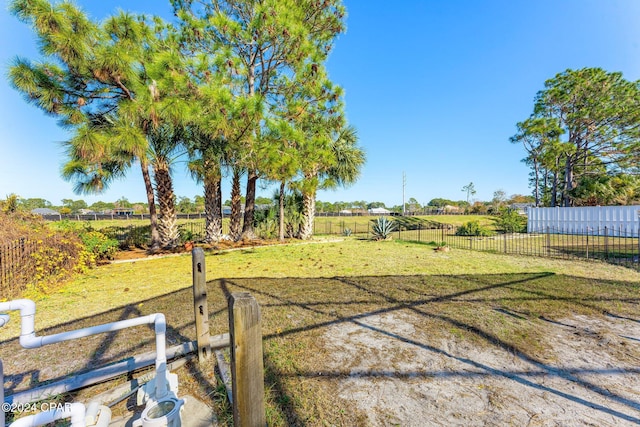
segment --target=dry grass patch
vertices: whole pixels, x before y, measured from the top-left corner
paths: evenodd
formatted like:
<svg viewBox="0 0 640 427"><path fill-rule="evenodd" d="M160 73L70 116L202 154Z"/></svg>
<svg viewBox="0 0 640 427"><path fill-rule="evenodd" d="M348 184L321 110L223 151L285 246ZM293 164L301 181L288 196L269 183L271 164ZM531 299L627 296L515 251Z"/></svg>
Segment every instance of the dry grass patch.
<svg viewBox="0 0 640 427"><path fill-rule="evenodd" d="M258 248L228 252L210 252L206 257L211 334L227 332L226 292L251 292L262 308L268 415L269 425L370 425L369 413L336 394L347 380L354 380L353 365L362 370L359 379L382 383L390 374L411 381L432 376L433 368L426 364L416 371L403 371L416 351L445 352L447 344L459 349L503 351L522 359L550 366L557 360L552 339L550 322L566 323L570 315L603 320L608 314L636 320L640 302L640 275L634 271L602 264L543 260L454 250L446 254L434 252L429 246L394 242L372 242L347 239L343 242ZM158 312L167 315L169 346L195 338L191 288L191 259L187 255L169 258L103 266L37 303L36 327L39 334L48 334ZM17 344L18 324L14 315L11 323L0 331L0 344L9 392L153 349L153 332L143 327L35 350L21 350ZM211 367L191 364L180 370L182 385L206 402L216 406L223 420L228 420L228 409ZM339 335L345 326L356 328L346 338L357 337L362 329L370 332L382 342L399 344L386 348L391 358L365 359L372 350L362 341L360 351L329 344L328 337ZM619 338L609 340L610 358L620 364L640 360L640 351ZM342 351L348 353L352 364L335 362ZM55 356L65 363L48 364ZM410 320L409 330L400 328Z"/></svg>

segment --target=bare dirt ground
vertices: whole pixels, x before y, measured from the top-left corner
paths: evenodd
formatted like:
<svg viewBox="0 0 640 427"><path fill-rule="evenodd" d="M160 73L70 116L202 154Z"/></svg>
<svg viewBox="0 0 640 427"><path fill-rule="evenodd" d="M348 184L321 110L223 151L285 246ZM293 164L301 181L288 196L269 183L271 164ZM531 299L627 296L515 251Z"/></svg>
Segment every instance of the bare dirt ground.
<svg viewBox="0 0 640 427"><path fill-rule="evenodd" d="M561 320L549 321L538 319L538 339L547 343L552 350L546 350L544 360L538 360L497 347L481 346L457 336L431 338L428 330L420 330L417 315L409 311L398 311L367 317L357 322L332 325L325 333L326 347L331 355L327 363L329 369L349 370L350 374L338 382L337 397L348 400L367 416L367 423L372 426L618 426L640 425L640 320L610 317L596 318L578 315Z"/></svg>

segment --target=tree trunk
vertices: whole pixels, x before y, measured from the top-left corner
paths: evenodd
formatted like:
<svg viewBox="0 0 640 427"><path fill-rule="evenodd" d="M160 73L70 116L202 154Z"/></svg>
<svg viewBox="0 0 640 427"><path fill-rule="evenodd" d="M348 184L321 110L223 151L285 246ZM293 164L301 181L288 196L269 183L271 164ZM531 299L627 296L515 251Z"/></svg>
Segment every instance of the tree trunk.
<svg viewBox="0 0 640 427"><path fill-rule="evenodd" d="M542 191L543 203L546 201L547 197L546 197L549 193L549 170L543 167L543 182ZM549 205L551 204L549 200Z"/></svg>
<svg viewBox="0 0 640 427"><path fill-rule="evenodd" d="M258 177L255 171L249 171L248 174L245 201L245 208L242 235L242 239L255 239L254 226L253 227L255 206L256 186Z"/></svg>
<svg viewBox="0 0 640 427"><path fill-rule="evenodd" d="M241 174L239 169L235 168L234 167L233 171L231 198L231 208L230 229L229 234L231 239L235 241L240 239L241 232L241 217L242 213L241 204L240 181Z"/></svg>
<svg viewBox="0 0 640 427"><path fill-rule="evenodd" d="M167 249L175 249L179 244L179 234L177 226L177 218L175 206L175 195L173 189L171 176L167 165L159 162L154 165L154 176L156 184L156 190L158 202L160 209L160 213L158 227L160 235L160 239L163 247Z"/></svg>
<svg viewBox="0 0 640 427"><path fill-rule="evenodd" d="M158 218L156 210L154 191L148 167L148 163L142 159L140 161L143 178L145 185L146 193L150 216L150 229L151 239L150 246L148 250L151 254L157 252L161 246L161 241L158 229Z"/></svg>
<svg viewBox="0 0 640 427"><path fill-rule="evenodd" d="M567 156L565 167L564 187L563 196L563 203L564 207L571 207L571 199L570 192L574 189L573 174L573 160L571 156Z"/></svg>
<svg viewBox="0 0 640 427"><path fill-rule="evenodd" d="M282 243L284 240L284 208L285 202L284 204L285 190L285 181L281 181L280 187L279 202L279 239Z"/></svg>
<svg viewBox="0 0 640 427"><path fill-rule="evenodd" d="M204 180L205 214L205 242L210 243L219 242L222 238L222 209L221 176L220 165L212 165L206 170Z"/></svg>
<svg viewBox="0 0 640 427"><path fill-rule="evenodd" d="M534 161L534 191L535 205L537 208L540 204L539 185L539 166L537 161Z"/></svg>
<svg viewBox="0 0 640 427"><path fill-rule="evenodd" d="M551 207L557 207L558 195L559 171L558 173L559 166L559 162L558 158L556 158L555 163L555 167L553 171L552 193L551 202Z"/></svg>
<svg viewBox="0 0 640 427"><path fill-rule="evenodd" d="M303 204L302 221L300 229L300 238L304 240L310 239L313 235L313 228L315 213L315 191L309 192L303 191Z"/></svg>

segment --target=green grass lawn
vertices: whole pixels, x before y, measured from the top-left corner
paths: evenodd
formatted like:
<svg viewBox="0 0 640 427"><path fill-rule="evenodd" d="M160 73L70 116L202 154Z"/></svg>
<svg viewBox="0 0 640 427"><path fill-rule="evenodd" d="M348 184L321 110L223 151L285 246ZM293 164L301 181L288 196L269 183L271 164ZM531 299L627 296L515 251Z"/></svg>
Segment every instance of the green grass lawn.
<svg viewBox="0 0 640 427"><path fill-rule="evenodd" d="M211 333L215 334L228 331L225 292L249 292L256 297L262 309L268 422L272 426L299 425L360 425L363 419L333 395L336 378L311 375L327 355L321 340L328 326L376 313L411 308L424 314L421 327L444 339L452 332L481 346L497 343L532 358L545 360L545 342L535 337L539 318L556 319L572 314L601 316L605 313L636 318L640 304L640 274L632 270L606 264L519 257L454 249L446 253L436 252L428 245L395 241L374 242L350 238L343 241L298 244L206 253ZM168 322L168 345L195 338L191 284L191 257L180 256L102 266L64 286L60 290L37 301L36 329L41 333L53 333L155 312L165 312ZM108 341L99 339L35 350L20 350L15 339L19 334L19 322L12 314L12 321L0 331L0 345L6 372L15 382L11 387L26 387L34 381L33 374L19 376L20 369L32 369L49 358L52 352L68 356L70 350L79 362L67 366L65 372L41 373L37 380L44 381L74 370L117 360L152 348L152 336L148 330L126 330ZM206 368L193 364L180 376L189 388L220 411L223 423L229 418L222 394ZM504 315L505 311L518 313L529 321L517 322ZM196 378L194 386L186 377Z"/></svg>

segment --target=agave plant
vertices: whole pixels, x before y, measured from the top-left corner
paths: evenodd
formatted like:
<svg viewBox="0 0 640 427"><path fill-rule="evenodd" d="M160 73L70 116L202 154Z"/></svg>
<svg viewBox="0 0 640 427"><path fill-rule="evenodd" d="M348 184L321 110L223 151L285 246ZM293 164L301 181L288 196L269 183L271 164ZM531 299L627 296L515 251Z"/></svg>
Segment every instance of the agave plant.
<svg viewBox="0 0 640 427"><path fill-rule="evenodd" d="M352 235L352 230L349 228L345 228L343 231L343 236L348 237Z"/></svg>
<svg viewBox="0 0 640 427"><path fill-rule="evenodd" d="M385 240L390 238L391 233L397 229L397 225L395 221L389 219L383 216L376 220L372 220L373 224L372 231L372 236L374 240Z"/></svg>

